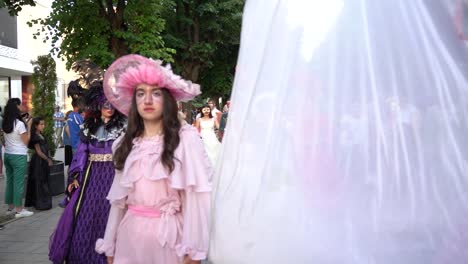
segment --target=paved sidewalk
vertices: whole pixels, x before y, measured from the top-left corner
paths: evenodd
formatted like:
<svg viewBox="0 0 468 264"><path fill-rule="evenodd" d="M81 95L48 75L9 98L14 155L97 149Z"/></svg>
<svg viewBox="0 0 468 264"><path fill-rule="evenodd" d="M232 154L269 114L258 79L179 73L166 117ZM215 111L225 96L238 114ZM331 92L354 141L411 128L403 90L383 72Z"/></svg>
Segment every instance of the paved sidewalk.
<svg viewBox="0 0 468 264"><path fill-rule="evenodd" d="M48 252L49 238L54 229L63 209L56 206L58 199L54 199L54 208L50 210L41 212L36 212L33 216L17 220L7 224L3 230L0 230L0 264L40 264L51 263L48 259Z"/></svg>
<svg viewBox="0 0 468 264"><path fill-rule="evenodd" d="M51 263L48 259L48 252L49 238L55 228L63 209L58 207L58 203L63 199L63 195L53 196L53 209L46 211L35 211L34 215L30 217L19 219L14 219L6 222L4 230L0 230L0 264L42 264ZM0 215L3 216L8 207L3 204L4 196L4 179L0 179ZM60 158L63 153L63 149L57 149L56 160L64 160ZM204 264L208 264L208 262L201 262Z"/></svg>
<svg viewBox="0 0 468 264"><path fill-rule="evenodd" d="M13 219L13 217L9 217L5 216L5 212L7 211L8 207L4 202L5 188L6 181L6 177L2 177L1 179L0 177L0 224L6 222L7 222ZM64 148L57 148L54 159L60 161L64 161ZM65 177L65 181L67 176L66 174L68 167L65 167L65 173L64 171ZM3 172L5 172L5 168L3 168ZM33 210L29 208L29 209L33 211Z"/></svg>
<svg viewBox="0 0 468 264"><path fill-rule="evenodd" d="M53 197L53 209L45 211L35 211L30 208L28 208L36 213L33 216L19 219L14 219L14 217L4 217L8 206L4 204L5 177L0 180L0 222L4 224L5 228L0 231L0 264L38 264L51 263L48 259L48 252L49 238L54 229L63 209L58 207L58 203L63 199L63 194ZM56 160L63 160L64 153L63 148L58 148L55 157Z"/></svg>

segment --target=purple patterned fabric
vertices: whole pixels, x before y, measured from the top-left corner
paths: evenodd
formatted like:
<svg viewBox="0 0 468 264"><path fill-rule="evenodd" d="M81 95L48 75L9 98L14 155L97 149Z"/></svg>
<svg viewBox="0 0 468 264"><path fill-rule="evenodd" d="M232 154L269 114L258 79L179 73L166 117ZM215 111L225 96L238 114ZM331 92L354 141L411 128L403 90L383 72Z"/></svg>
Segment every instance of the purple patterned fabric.
<svg viewBox="0 0 468 264"><path fill-rule="evenodd" d="M78 213L76 217L73 235L71 240L70 249L67 259L67 264L91 263L96 264L103 263L107 263L106 257L95 252L95 243L98 238L103 238L110 208L110 204L106 197L110 189L114 176L114 167L112 162L93 162L90 169L91 173L85 179L83 194L81 199L81 203L77 209Z"/></svg>
<svg viewBox="0 0 468 264"><path fill-rule="evenodd" d="M88 154L107 154L112 153L111 150L113 140L101 142L94 140L89 143L80 142L75 153L74 154L73 159L68 171L69 179L69 184L73 180L73 176L77 173L79 173L78 179L82 181L83 174L85 171L85 167L88 161Z"/></svg>
<svg viewBox="0 0 468 264"><path fill-rule="evenodd" d="M68 253L70 245L71 238L73 233L74 210L80 191L79 187L73 194L59 221L55 230L50 237L49 246L49 259L55 264L59 264L63 263Z"/></svg>
<svg viewBox="0 0 468 264"><path fill-rule="evenodd" d="M64 254L56 249L66 238L70 237L70 246L65 248L66 254L65 260L67 264L85 264L92 263L94 264L107 263L105 255L97 254L94 250L96 239L103 238L110 208L110 205L106 198L112 184L115 172L114 166L112 161L100 162L88 162L88 154L112 154L111 148L113 140L102 142L93 140L88 143L81 143L78 148L70 169L69 173L80 173L78 180L81 188L75 191L60 220L52 239L49 256L58 255L58 260ZM70 220L74 225L70 228ZM56 262L51 258L54 263L64 263L62 262ZM77 201L72 203L73 199L77 199ZM86 173L89 167L89 174Z"/></svg>

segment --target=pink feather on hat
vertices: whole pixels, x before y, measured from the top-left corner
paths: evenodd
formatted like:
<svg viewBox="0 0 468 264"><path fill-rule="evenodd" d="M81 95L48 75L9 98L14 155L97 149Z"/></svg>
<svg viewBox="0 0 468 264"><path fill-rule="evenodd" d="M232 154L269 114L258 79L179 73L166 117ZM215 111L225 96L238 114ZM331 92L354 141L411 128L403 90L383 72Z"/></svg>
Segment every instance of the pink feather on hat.
<svg viewBox="0 0 468 264"><path fill-rule="evenodd" d="M173 73L169 64L162 66L162 61L149 59L139 55L132 54L121 57L112 63L104 75L104 92L110 103L122 113L128 115L131 105L131 101L136 87L140 84L154 85L168 90L176 101L189 101L201 93L199 85L183 79L179 76Z"/></svg>

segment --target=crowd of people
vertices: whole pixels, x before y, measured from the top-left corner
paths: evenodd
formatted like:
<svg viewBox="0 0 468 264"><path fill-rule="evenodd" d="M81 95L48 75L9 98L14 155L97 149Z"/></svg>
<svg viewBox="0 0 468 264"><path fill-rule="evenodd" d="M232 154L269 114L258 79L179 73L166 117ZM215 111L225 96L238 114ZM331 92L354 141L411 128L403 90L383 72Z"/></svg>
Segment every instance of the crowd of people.
<svg viewBox="0 0 468 264"><path fill-rule="evenodd" d="M183 113L181 102L190 100L201 93L198 85L182 79L156 61L137 55L127 55L114 62L100 81L93 82L82 97L72 97L73 112L61 113L59 105L54 107L53 121L54 131L53 139L56 146L65 150L65 165L69 165L64 199L59 204L64 210L51 237L49 257L53 263L168 263L198 263L207 257L209 236L210 198L213 170L221 144L219 135L220 123L225 113L220 112L211 100L200 109L200 114L194 122L187 122L187 116ZM9 205L7 214L14 214L16 218L32 216L34 212L24 207L31 207L38 211L52 209L52 198L49 190L48 179L53 162L44 133L45 122L43 117L27 117L22 114L24 110L19 98L12 98L7 102L2 122L2 137L5 150L6 184L5 203ZM29 169L27 163L28 148L30 153ZM27 185L23 184L27 173ZM74 80L70 85L78 85Z"/></svg>
<svg viewBox="0 0 468 264"><path fill-rule="evenodd" d="M17 218L29 217L35 214L26 208L33 208L36 210L48 210L52 208L52 197L49 188L49 182L50 168L53 164L53 157L50 156L49 145L44 134L45 122L45 118L40 116L32 117L26 112L19 98L10 98L7 102L0 120L0 177L6 178L4 203L8 205L6 215L11 215ZM60 112L58 107L55 107L54 120L54 128L57 130L54 138L59 145L67 144L71 144L69 138L76 137L79 130L79 125L75 135L70 135L68 128L68 124L73 120L66 120L64 115ZM5 176L3 174L3 164L5 167ZM2 149L4 149L4 154L2 159ZM66 156L66 161L71 158ZM23 205L23 196L25 199ZM68 145L64 146L68 149ZM27 181L25 185L25 178Z"/></svg>
<svg viewBox="0 0 468 264"><path fill-rule="evenodd" d="M233 95L237 107L229 118L229 103L220 111L211 100L188 118L181 103L200 95L200 87L176 75L160 62L137 55L120 56L106 71L103 80L92 83L84 96L86 108L82 114L77 97L73 102L74 110L63 117L57 112L55 122L67 120L66 124L56 126L57 131L65 130L68 137L62 144L69 145L71 159L62 214L50 239L49 258L54 263L177 264L199 264L208 257L215 264L262 263L359 263L464 264L468 258L467 243L468 193L466 135L468 130L467 103L466 47L452 24L453 20L462 21L466 5L458 1L343 1L248 1L242 20L250 26L243 31ZM38 117L26 121L18 98L11 98L6 105L2 126L5 153L7 214L23 217L33 215L22 203L27 148L32 150L25 205L43 209L51 208L50 197L44 179L51 161L43 135L44 120ZM228 118L230 131L224 141L222 163L218 157ZM450 2L462 7L452 18Z"/></svg>

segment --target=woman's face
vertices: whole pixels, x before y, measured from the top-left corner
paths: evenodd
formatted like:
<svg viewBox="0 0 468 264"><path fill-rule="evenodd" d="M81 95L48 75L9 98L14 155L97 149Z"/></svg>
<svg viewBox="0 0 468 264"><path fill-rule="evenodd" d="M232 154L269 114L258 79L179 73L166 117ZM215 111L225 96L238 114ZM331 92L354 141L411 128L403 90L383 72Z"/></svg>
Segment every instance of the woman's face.
<svg viewBox="0 0 468 264"><path fill-rule="evenodd" d="M202 109L202 114L205 116L209 116L209 114L211 110L209 107L206 107Z"/></svg>
<svg viewBox="0 0 468 264"><path fill-rule="evenodd" d="M156 86L153 86L145 84L141 84L137 86L135 94L136 101L137 107L138 112L142 119L146 121L156 121L161 119L163 114L163 95L161 89Z"/></svg>
<svg viewBox="0 0 468 264"><path fill-rule="evenodd" d="M211 109L215 108L214 107L214 103L210 101L208 104Z"/></svg>
<svg viewBox="0 0 468 264"><path fill-rule="evenodd" d="M22 104L18 104L20 105L17 105L18 110L21 112L23 112L24 109Z"/></svg>
<svg viewBox="0 0 468 264"><path fill-rule="evenodd" d="M42 133L44 131L45 125L45 121L43 120L41 120L38 125L37 124L36 130Z"/></svg>
<svg viewBox="0 0 468 264"><path fill-rule="evenodd" d="M101 109L101 117L106 119L110 119L114 115L115 111L114 107L107 101L106 102L102 104Z"/></svg>

